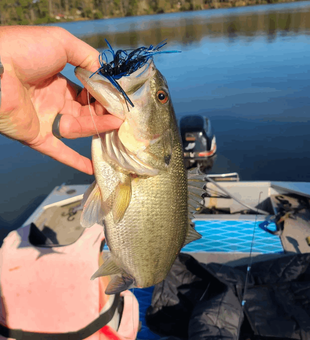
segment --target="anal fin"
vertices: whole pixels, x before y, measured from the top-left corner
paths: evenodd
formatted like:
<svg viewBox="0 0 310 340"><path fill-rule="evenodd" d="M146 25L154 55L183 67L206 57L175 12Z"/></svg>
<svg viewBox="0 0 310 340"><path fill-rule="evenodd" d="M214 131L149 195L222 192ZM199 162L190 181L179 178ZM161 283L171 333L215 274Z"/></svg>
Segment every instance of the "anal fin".
<svg viewBox="0 0 310 340"><path fill-rule="evenodd" d="M104 276L121 273L121 269L117 266L111 257L108 257L106 260L93 275L92 274L91 280L93 280L98 277Z"/></svg>
<svg viewBox="0 0 310 340"><path fill-rule="evenodd" d="M123 276L117 276L113 278L107 287L105 292L107 295L116 294L126 290L131 287L134 281L132 278L128 277L121 275Z"/></svg>
<svg viewBox="0 0 310 340"><path fill-rule="evenodd" d="M192 242L201 238L203 236L197 232L192 226L193 225L189 224L188 231L185 239L184 246Z"/></svg>

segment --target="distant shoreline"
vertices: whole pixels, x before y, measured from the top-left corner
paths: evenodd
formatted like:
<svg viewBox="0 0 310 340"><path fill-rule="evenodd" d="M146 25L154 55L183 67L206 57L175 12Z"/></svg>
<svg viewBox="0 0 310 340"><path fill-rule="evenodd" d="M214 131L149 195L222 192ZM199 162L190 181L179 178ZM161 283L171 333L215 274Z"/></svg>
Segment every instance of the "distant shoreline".
<svg viewBox="0 0 310 340"><path fill-rule="evenodd" d="M270 1L264 0L228 0L222 1L216 0L212 0L205 4L203 8L197 9L175 10L171 10L148 13L140 13L132 16L132 17L137 16L160 14L176 13L183 12L192 12L196 11L209 10L227 8L243 7L250 6L255 6L273 4L291 3L296 2L305 2L309 0L268 0ZM84 18L80 17L80 18L71 19L67 20L61 18L56 22L71 22L82 21L97 20L90 18ZM117 18L130 17L128 16L105 16L99 19L108 19Z"/></svg>
<svg viewBox="0 0 310 340"><path fill-rule="evenodd" d="M28 7L18 5L14 7L4 4L0 4L0 25L29 25L72 22L129 17L169 13L173 13L228 8L284 3L303 2L308 0L214 0L159 0L155 1L147 0L130 0L126 2L121 0L110 2L104 2L99 7L94 5L93 0L85 1L81 7L73 8L68 8L68 1L65 1L62 8L57 2L57 7L54 0L48 0L48 8L43 11L39 6L39 2L30 1Z"/></svg>

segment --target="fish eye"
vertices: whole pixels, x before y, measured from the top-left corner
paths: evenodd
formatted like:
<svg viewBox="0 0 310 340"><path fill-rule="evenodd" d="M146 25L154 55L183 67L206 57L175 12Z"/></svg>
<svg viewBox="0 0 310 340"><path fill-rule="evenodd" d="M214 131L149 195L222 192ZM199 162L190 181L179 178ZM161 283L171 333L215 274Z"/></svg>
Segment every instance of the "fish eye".
<svg viewBox="0 0 310 340"><path fill-rule="evenodd" d="M161 90L160 89L157 93L157 97L159 101L161 104L165 104L168 100L168 95L165 91Z"/></svg>

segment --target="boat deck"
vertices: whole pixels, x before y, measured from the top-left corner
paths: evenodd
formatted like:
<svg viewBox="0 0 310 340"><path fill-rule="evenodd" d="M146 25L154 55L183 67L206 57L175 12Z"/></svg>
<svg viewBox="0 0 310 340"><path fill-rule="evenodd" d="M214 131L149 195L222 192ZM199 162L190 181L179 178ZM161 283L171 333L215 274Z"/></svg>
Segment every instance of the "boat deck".
<svg viewBox="0 0 310 340"><path fill-rule="evenodd" d="M195 229L202 235L201 239L193 242L185 246L181 251L188 253L197 259L198 261L206 263L210 262L225 263L233 266L243 264L248 264L250 260L250 252L253 262L281 256L285 255L281 240L279 236L273 235L263 230L259 226L267 217L251 215L230 216L224 215L218 215L211 217L211 215L197 215L197 219L195 219ZM160 338L159 336L150 331L146 325L145 318L145 313L152 300L152 294L154 287L143 289L133 289L132 291L138 299L140 308L140 319L142 323L142 327L137 338L142 340L147 339L151 340ZM271 223L268 229L276 230L275 224Z"/></svg>
<svg viewBox="0 0 310 340"><path fill-rule="evenodd" d="M277 183L276 189L268 182L259 182L248 183L235 182L231 183L220 183L237 197L246 197L247 203L255 207L257 203L257 197L262 193L260 209L270 211L270 216L258 214L242 214L237 212L245 208L223 194L217 194L205 199L205 208L216 206L219 210L230 209L230 213L224 214L196 214L194 220L197 230L203 237L185 246L182 251L188 253L201 262L208 263L212 262L223 263L234 266L256 262L287 255L291 253L301 253L310 252L310 247L306 241L310 234L310 203L308 189L303 199L285 196L287 183ZM70 209L82 199L83 192L87 189L88 185L78 185L76 186L63 186L56 188L52 192L23 225L27 225L33 221L40 225L40 230L44 231L45 220L49 214L54 216L56 209ZM151 302L154 287L144 289L133 289L132 291L138 299L140 307L140 318L142 326L137 338L151 340L160 338L146 327L145 314ZM265 221L269 221L271 216L276 214L287 200L291 207L298 209L294 215L285 219L282 235L272 235L262 228ZM299 194L304 183L294 183L294 195ZM268 228L271 232L276 230L275 222L270 222ZM71 216L62 210L61 214L66 220L70 221ZM79 226L79 220L76 214L74 222L70 222ZM60 240L70 243L70 239ZM74 237L79 237L76 232ZM41 215L45 210L45 216ZM104 250L108 250L106 245Z"/></svg>

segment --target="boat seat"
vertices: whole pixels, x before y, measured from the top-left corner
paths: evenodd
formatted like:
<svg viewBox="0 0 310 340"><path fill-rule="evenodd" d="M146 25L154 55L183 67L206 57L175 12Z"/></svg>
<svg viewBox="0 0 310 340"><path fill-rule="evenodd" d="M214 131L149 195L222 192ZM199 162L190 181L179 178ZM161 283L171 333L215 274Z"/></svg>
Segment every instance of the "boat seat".
<svg viewBox="0 0 310 340"><path fill-rule="evenodd" d="M53 206L46 209L43 212L34 222L31 227L29 235L29 239L30 243L36 246L47 247L68 245L77 241L83 233L84 229L80 224L80 217L82 212L81 210L75 211L74 208L78 206L81 202L76 202L60 206Z"/></svg>
<svg viewBox="0 0 310 340"><path fill-rule="evenodd" d="M271 203L276 214L281 212L284 216L286 212L291 212L291 215L285 216L282 227L283 231L281 235L281 241L285 252L296 253L310 253L310 247L307 242L306 238L310 236L310 222L309 199L305 197L301 198L300 196L292 195L271 195L270 197Z"/></svg>

